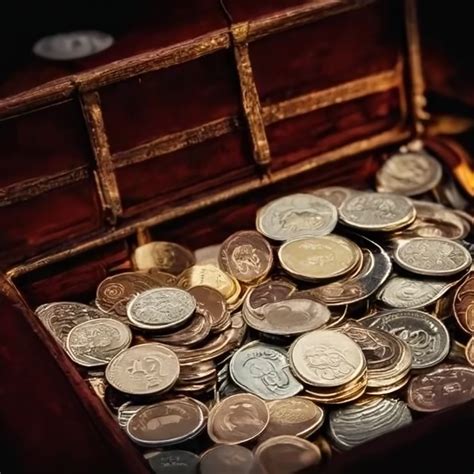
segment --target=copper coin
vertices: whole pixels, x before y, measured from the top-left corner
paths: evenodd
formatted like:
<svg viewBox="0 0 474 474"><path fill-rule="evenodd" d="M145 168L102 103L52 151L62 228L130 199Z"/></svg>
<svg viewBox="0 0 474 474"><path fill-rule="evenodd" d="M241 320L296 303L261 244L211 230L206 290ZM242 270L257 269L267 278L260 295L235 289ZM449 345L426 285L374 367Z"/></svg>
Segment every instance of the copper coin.
<svg viewBox="0 0 474 474"><path fill-rule="evenodd" d="M262 235L255 231L240 231L232 235L224 241L221 247L219 255L219 263L222 269L233 276L242 283L251 283L265 278L271 270L273 263L273 252L270 245Z"/></svg>
<svg viewBox="0 0 474 474"><path fill-rule="evenodd" d="M191 452L182 450L168 450L155 453L146 457L154 473L161 474L198 474L199 457L195 454Z"/></svg>
<svg viewBox="0 0 474 474"><path fill-rule="evenodd" d="M474 337L471 337L471 338L467 344L466 347L465 351L465 355L466 359L470 365L474 367Z"/></svg>
<svg viewBox="0 0 474 474"><path fill-rule="evenodd" d="M151 268L155 268L160 271L175 275L179 275L186 269L194 265L195 261L194 254L186 248L178 244L171 242L150 242L137 248L132 257L136 268L139 270L147 270Z"/></svg>
<svg viewBox="0 0 474 474"><path fill-rule="evenodd" d="M251 450L244 447L236 445L217 445L202 454L200 462L200 474L214 474L218 473L229 474L251 474L253 471L254 456Z"/></svg>
<svg viewBox="0 0 474 474"><path fill-rule="evenodd" d="M197 402L190 398L176 398L178 399L166 400L140 409L127 423L126 431L129 437L136 443L142 446L156 447L173 445L189 439L197 435L204 426L204 416L201 407Z"/></svg>
<svg viewBox="0 0 474 474"><path fill-rule="evenodd" d="M454 314L459 325L465 332L474 335L474 272L471 272L466 279L458 288L455 295L453 303Z"/></svg>
<svg viewBox="0 0 474 474"><path fill-rule="evenodd" d="M460 365L453 365L436 368L430 372L413 377L408 386L408 396L407 401L410 408L416 411L427 412L434 412L474 399L474 368Z"/></svg>
<svg viewBox="0 0 474 474"><path fill-rule="evenodd" d="M205 286L196 286L188 290L189 292L195 298L197 310L202 314L207 314L211 322L211 330L214 330L220 326L227 318L228 314L226 301L220 292L213 288Z"/></svg>
<svg viewBox="0 0 474 474"><path fill-rule="evenodd" d="M258 397L251 394L243 393L234 395L224 399L214 406L209 414L208 425L208 433L210 438L216 443L229 444L240 444L252 440L261 434L269 423L269 411L264 401Z"/></svg>
<svg viewBox="0 0 474 474"><path fill-rule="evenodd" d="M263 442L256 448L255 453L256 462L262 468L264 472L275 474L286 474L298 472L304 469L317 466L322 461L322 456L319 447L307 441L296 436L282 435L270 439Z"/></svg>

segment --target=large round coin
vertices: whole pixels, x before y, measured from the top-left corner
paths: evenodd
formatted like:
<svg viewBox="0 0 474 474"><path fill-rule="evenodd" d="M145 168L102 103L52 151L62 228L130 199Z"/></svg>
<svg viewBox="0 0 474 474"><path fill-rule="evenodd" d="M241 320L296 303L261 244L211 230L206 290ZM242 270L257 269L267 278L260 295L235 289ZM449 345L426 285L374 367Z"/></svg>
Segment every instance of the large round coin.
<svg viewBox="0 0 474 474"><path fill-rule="evenodd" d="M346 238L334 235L329 236L315 237L306 237L289 241L282 245L279 250L278 254L281 265L286 271L296 278L304 280L312 281L321 279L332 278L346 274L358 264L362 257L362 252L358 246Z"/></svg>
<svg viewBox="0 0 474 474"><path fill-rule="evenodd" d="M412 368L417 369L424 369L438 364L449 354L450 341L449 334L445 326L441 321L427 313L416 310L399 310L391 312L366 317L359 321L366 326L378 328L387 331L405 341L411 348L413 360L412 364Z"/></svg>
<svg viewBox="0 0 474 474"><path fill-rule="evenodd" d="M254 465L253 467L254 457L252 451L244 447L236 445L226 445L222 444L213 447L202 454L200 462L200 474L214 474L218 473L229 474L250 474L254 472Z"/></svg>
<svg viewBox="0 0 474 474"><path fill-rule="evenodd" d="M333 411L329 414L329 435L332 441L337 448L343 450L347 450L372 439L411 423L412 419L410 412L407 406L403 401L391 398L374 396L372 397L366 397L353 403Z"/></svg>
<svg viewBox="0 0 474 474"><path fill-rule="evenodd" d="M470 334L474 335L474 272L471 272L466 279L458 288L455 295L453 303L453 308L456 319L461 329Z"/></svg>
<svg viewBox="0 0 474 474"><path fill-rule="evenodd" d="M364 370L366 363L362 350L354 341L344 334L329 330L317 330L300 336L291 346L289 352L290 361L295 374L303 381L315 387L336 387L352 381Z"/></svg>
<svg viewBox="0 0 474 474"><path fill-rule="evenodd" d="M176 288L156 288L144 292L138 295L128 304L127 311L128 318L132 324L140 328L153 330L173 328L183 323L192 316L196 307L196 303L195 298L186 291Z"/></svg>
<svg viewBox="0 0 474 474"><path fill-rule="evenodd" d="M256 227L259 232L272 240L283 241L309 235L319 236L329 234L336 226L338 213L336 207L328 201L309 194L298 193L286 196L275 200L269 203L258 211L256 221Z"/></svg>
<svg viewBox="0 0 474 474"><path fill-rule="evenodd" d="M432 276L449 276L460 272L466 269L471 265L472 261L470 253L460 244L454 241L443 238L413 238L400 244L397 248L394 254L394 258L397 264L404 269L417 274Z"/></svg>
<svg viewBox="0 0 474 474"><path fill-rule="evenodd" d="M120 353L111 360L106 369L105 374L108 383L119 391L133 395L144 395L157 394L165 391L171 388L178 378L180 370L179 362L177 357L174 352L162 345L157 343L147 343L132 347Z"/></svg>
<svg viewBox="0 0 474 474"><path fill-rule="evenodd" d="M343 203L339 211L340 218L342 222L349 226L360 230L371 231L392 231L405 226L412 222L416 216L416 212L413 203L407 197L390 194L384 194L364 192L357 192L347 198Z"/></svg>
<svg viewBox="0 0 474 474"><path fill-rule="evenodd" d="M195 258L193 253L188 249L178 244L171 242L149 242L147 244L137 247L132 257L135 267L139 270L148 270L155 267L159 271L175 275L179 275L186 269L195 264Z"/></svg>
<svg viewBox="0 0 474 474"><path fill-rule="evenodd" d="M132 335L130 329L124 324L119 321L108 318L100 318L83 322L77 326L73 327L67 338L66 345L66 349L68 354L74 362L86 367L93 367L107 364L113 357L123 350L129 347L132 340Z"/></svg>
<svg viewBox="0 0 474 474"><path fill-rule="evenodd" d="M255 394L266 400L271 400L287 398L297 394L303 390L303 386L295 379L289 368L288 356L285 350L279 347L270 345L258 341L254 341L239 349L232 357L230 364L230 374L234 382L243 389L247 391Z"/></svg>

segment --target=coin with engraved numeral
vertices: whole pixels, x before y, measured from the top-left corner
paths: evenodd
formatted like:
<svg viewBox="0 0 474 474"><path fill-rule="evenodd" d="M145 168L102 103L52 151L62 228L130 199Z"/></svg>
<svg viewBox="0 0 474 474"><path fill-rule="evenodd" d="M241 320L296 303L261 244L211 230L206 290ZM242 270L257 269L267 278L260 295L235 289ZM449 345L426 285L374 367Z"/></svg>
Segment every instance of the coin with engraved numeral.
<svg viewBox="0 0 474 474"><path fill-rule="evenodd" d="M182 450L165 450L167 451L162 451L146 456L149 464L154 473L159 474L198 474L199 456L191 452Z"/></svg>
<svg viewBox="0 0 474 474"><path fill-rule="evenodd" d="M258 211L256 221L256 227L258 231L270 239L278 241L283 241L309 235L318 236L329 234L336 226L338 213L336 207L328 201L309 194L297 193L280 198L272 201Z"/></svg>
<svg viewBox="0 0 474 474"><path fill-rule="evenodd" d="M221 444L213 447L202 454L200 462L200 474L214 474L218 473L227 474L251 474L253 472L254 455L249 449L242 446Z"/></svg>
<svg viewBox="0 0 474 474"><path fill-rule="evenodd" d="M145 395L161 393L171 388L178 378L180 370L179 362L177 357L173 351L162 345L157 343L147 343L131 347L120 353L111 360L106 369L105 374L108 383L119 391L133 395Z"/></svg>

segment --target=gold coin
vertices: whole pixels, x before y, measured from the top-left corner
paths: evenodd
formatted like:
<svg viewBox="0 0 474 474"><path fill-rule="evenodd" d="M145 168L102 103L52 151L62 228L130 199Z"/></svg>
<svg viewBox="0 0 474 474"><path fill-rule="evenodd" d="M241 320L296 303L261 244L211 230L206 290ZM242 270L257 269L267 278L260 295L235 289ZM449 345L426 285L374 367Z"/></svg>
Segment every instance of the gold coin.
<svg viewBox="0 0 474 474"><path fill-rule="evenodd" d="M187 290L196 286L208 286L217 290L227 299L231 298L235 298L234 301L238 300L238 295L235 296L237 290L236 285L236 280L226 273L213 265L207 264L209 265L196 265L189 268L182 273L178 281L178 286Z"/></svg>

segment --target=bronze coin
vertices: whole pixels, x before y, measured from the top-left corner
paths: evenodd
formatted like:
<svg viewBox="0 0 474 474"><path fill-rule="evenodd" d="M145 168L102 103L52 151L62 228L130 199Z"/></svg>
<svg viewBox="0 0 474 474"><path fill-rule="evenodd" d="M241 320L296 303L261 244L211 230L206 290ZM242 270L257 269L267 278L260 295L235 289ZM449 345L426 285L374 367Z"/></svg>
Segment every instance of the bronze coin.
<svg viewBox="0 0 474 474"><path fill-rule="evenodd" d="M244 447L236 445L217 445L202 454L200 462L200 474L214 474L218 473L229 474L249 474L254 471L252 469L254 461L254 457L252 451Z"/></svg>
<svg viewBox="0 0 474 474"><path fill-rule="evenodd" d="M226 301L220 292L213 288L205 286L196 286L189 289L189 293L195 298L197 311L208 316L211 322L211 331L221 328L219 327L229 318Z"/></svg>
<svg viewBox="0 0 474 474"><path fill-rule="evenodd" d="M271 246L263 236L255 231L240 231L232 235L224 241L221 247L219 255L219 264L223 270L232 275L241 282L248 284L265 278L271 270L273 263L273 252Z"/></svg>
<svg viewBox="0 0 474 474"><path fill-rule="evenodd" d="M244 393L230 396L222 400L216 405L212 409L209 415L208 424L208 433L210 438L216 443L229 444L240 444L252 440L261 434L269 423L269 411L264 401L255 395Z"/></svg>
<svg viewBox="0 0 474 474"><path fill-rule="evenodd" d="M471 272L463 283L458 288L455 295L453 305L454 313L459 326L467 333L474 335L474 272Z"/></svg>
<svg viewBox="0 0 474 474"><path fill-rule="evenodd" d="M460 365L453 365L436 368L430 372L413 377L409 384L407 402L410 408L416 411L425 412L434 412L474 399L474 368Z"/></svg>
<svg viewBox="0 0 474 474"><path fill-rule="evenodd" d="M466 359L470 365L474 367L474 337L472 337L466 345L465 354Z"/></svg>

